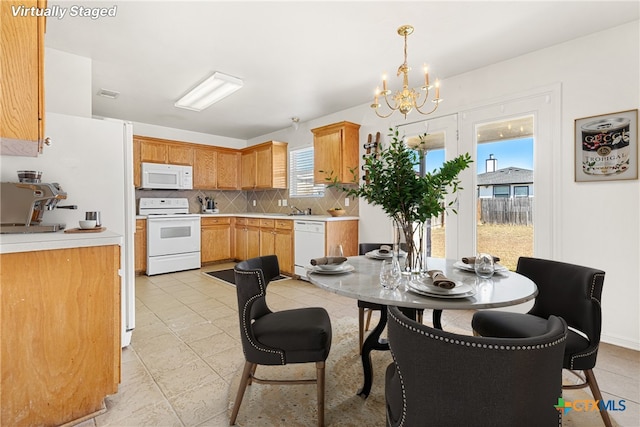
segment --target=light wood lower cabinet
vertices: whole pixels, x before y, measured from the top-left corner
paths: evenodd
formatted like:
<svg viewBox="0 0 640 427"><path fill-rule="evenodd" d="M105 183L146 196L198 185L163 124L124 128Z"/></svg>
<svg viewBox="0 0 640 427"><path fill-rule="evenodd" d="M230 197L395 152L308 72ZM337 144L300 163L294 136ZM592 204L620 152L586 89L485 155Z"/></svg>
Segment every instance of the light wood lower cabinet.
<svg viewBox="0 0 640 427"><path fill-rule="evenodd" d="M146 223L146 219L136 219L136 230L134 246L135 266L135 273L146 273L147 261L147 246Z"/></svg>
<svg viewBox="0 0 640 427"><path fill-rule="evenodd" d="M278 258L280 269L282 273L293 274L293 220L284 220L262 219L260 222L260 255L268 255L275 254Z"/></svg>
<svg viewBox="0 0 640 427"><path fill-rule="evenodd" d="M2 379L0 388L1 426L61 425L100 411L106 396L117 392L120 376L121 353L120 342L120 279L118 272L120 261L120 247L116 245L2 254L0 260L2 267L0 301L1 299L0 360Z"/></svg>
<svg viewBox="0 0 640 427"><path fill-rule="evenodd" d="M325 251L329 251L331 247L342 244L344 256L358 256L358 241L359 237L358 224L358 220L342 220L340 221L329 221L326 223L325 234Z"/></svg>
<svg viewBox="0 0 640 427"><path fill-rule="evenodd" d="M232 247L231 242L232 238L231 217L201 217L201 263L205 263L218 261L227 260L232 258Z"/></svg>

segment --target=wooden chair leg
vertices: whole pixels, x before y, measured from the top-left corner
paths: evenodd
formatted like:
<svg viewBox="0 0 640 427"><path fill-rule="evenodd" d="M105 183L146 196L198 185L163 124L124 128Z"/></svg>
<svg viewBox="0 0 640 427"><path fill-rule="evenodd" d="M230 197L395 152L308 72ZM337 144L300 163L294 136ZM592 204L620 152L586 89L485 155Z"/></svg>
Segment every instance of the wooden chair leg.
<svg viewBox="0 0 640 427"><path fill-rule="evenodd" d="M238 413L245 391L253 372L255 372L256 364L246 361L245 362L242 375L233 408L230 420L230 425L234 425L237 417Z"/></svg>
<svg viewBox="0 0 640 427"><path fill-rule="evenodd" d="M253 364L247 384L248 386L252 385L252 380L255 374L255 372L257 368L257 364Z"/></svg>
<svg viewBox="0 0 640 427"><path fill-rule="evenodd" d="M316 362L317 377L317 399L318 421L318 427L324 427L324 410L325 402L324 398L325 394L325 361Z"/></svg>
<svg viewBox="0 0 640 427"><path fill-rule="evenodd" d="M604 403L601 393L593 372L592 369L589 369L584 371L587 382L591 390L594 400ZM610 419L609 415L603 404L600 409L600 413L604 423L606 427L612 427L612 423Z"/></svg>
<svg viewBox="0 0 640 427"><path fill-rule="evenodd" d="M370 326L370 323L372 315L372 309L368 309L367 312L367 318L365 326L365 331L368 331Z"/></svg>
<svg viewBox="0 0 640 427"><path fill-rule="evenodd" d="M358 317L359 339L359 355L360 353L361 355L364 338L364 313L365 309L360 307L358 309Z"/></svg>

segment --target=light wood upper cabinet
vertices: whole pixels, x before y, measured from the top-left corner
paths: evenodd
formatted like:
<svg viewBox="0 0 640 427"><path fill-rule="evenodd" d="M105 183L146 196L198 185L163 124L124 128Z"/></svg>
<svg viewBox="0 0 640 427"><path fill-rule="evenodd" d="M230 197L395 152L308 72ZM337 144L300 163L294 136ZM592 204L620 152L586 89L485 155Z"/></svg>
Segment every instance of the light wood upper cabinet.
<svg viewBox="0 0 640 427"><path fill-rule="evenodd" d="M223 190L240 190L240 173L241 167L240 162L241 155L239 151L233 150L218 150L217 155L217 188Z"/></svg>
<svg viewBox="0 0 640 427"><path fill-rule="evenodd" d="M257 165L256 154L255 150L248 150L242 152L241 157L241 189L251 189L255 188L256 182L256 173Z"/></svg>
<svg viewBox="0 0 640 427"><path fill-rule="evenodd" d="M0 5L0 44L2 48L0 59L0 154L35 157L41 152L44 135L44 47L45 17L13 16L12 9L22 7L26 9L33 7L43 8L47 6L45 0L1 0Z"/></svg>
<svg viewBox="0 0 640 427"><path fill-rule="evenodd" d="M353 183L353 173L350 171L355 169L357 175L359 166L359 131L360 125L346 121L310 130L314 135L314 181L317 183L327 183L326 179L331 173L340 183Z"/></svg>
<svg viewBox="0 0 640 427"><path fill-rule="evenodd" d="M258 145L246 148L242 152L242 189L284 189L288 188L287 165L287 143L274 141L270 141Z"/></svg>
<svg viewBox="0 0 640 427"><path fill-rule="evenodd" d="M206 190L215 189L217 185L217 152L212 148L194 148L193 185L194 189L201 189Z"/></svg>
<svg viewBox="0 0 640 427"><path fill-rule="evenodd" d="M193 166L194 158L194 148L192 144L182 143L174 141L138 136L133 137L140 141L140 161L144 162Z"/></svg>
<svg viewBox="0 0 640 427"><path fill-rule="evenodd" d="M193 189L208 190L218 189L225 190L240 190L240 150L198 144L167 140L135 135L133 139L133 151L134 185L137 189L141 184L141 163L145 162L166 164L187 165L193 167Z"/></svg>

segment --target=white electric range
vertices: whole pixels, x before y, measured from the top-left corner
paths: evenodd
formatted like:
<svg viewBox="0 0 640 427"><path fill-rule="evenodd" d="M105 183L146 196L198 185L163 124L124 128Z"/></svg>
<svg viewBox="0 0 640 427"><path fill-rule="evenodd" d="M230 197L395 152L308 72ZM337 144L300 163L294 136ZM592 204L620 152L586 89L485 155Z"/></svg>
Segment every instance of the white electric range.
<svg viewBox="0 0 640 427"><path fill-rule="evenodd" d="M187 198L140 198L138 214L147 216L147 275L153 275L186 270L200 268L201 264L200 227L200 214L189 214L189 203Z"/></svg>

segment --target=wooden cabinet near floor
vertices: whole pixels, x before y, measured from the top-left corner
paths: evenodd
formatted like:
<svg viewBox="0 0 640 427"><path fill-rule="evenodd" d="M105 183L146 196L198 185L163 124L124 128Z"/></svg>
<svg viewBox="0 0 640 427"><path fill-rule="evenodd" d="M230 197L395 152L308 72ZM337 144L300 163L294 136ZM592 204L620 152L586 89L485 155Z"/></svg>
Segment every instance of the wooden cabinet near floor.
<svg viewBox="0 0 640 427"><path fill-rule="evenodd" d="M102 410L104 397L117 392L120 379L121 348L120 299L120 247L116 245L99 246L1 254L0 259L2 269L1 292L0 363L2 378L0 390L1 426L62 425L97 413Z"/></svg>
<svg viewBox="0 0 640 427"><path fill-rule="evenodd" d="M325 251L328 252L331 247L342 244L344 256L358 256L358 238L359 234L358 227L359 223L357 219L351 220L327 221L325 229Z"/></svg>
<svg viewBox="0 0 640 427"><path fill-rule="evenodd" d="M278 258L280 269L282 273L293 274L294 264L293 254L294 254L293 224L293 220L271 219L260 219L260 256L275 254Z"/></svg>
<svg viewBox="0 0 640 427"><path fill-rule="evenodd" d="M317 128L311 130L314 136L314 182L323 184L327 182L326 179L331 173L340 183L353 183L353 174L351 170L355 170L357 179L359 171L359 131L360 125L346 121Z"/></svg>
<svg viewBox="0 0 640 427"><path fill-rule="evenodd" d="M1 0L0 5L0 44L2 48L0 59L0 137L0 155L10 155L35 157L41 152L44 138L44 47L45 17L35 17L30 13L24 16L14 15L13 10L24 10L28 11L32 8L46 8L46 0Z"/></svg>
<svg viewBox="0 0 640 427"><path fill-rule="evenodd" d="M256 257L260 255L260 219L256 218L249 218L239 217L235 219L234 236L235 234L235 239L234 258L238 260L244 260Z"/></svg>
<svg viewBox="0 0 640 427"><path fill-rule="evenodd" d="M147 264L147 244L146 223L146 219L136 219L136 229L134 245L135 269L135 274L145 273Z"/></svg>
<svg viewBox="0 0 640 427"><path fill-rule="evenodd" d="M232 259L232 248L231 242L232 238L231 217L201 217L201 263L205 263Z"/></svg>

